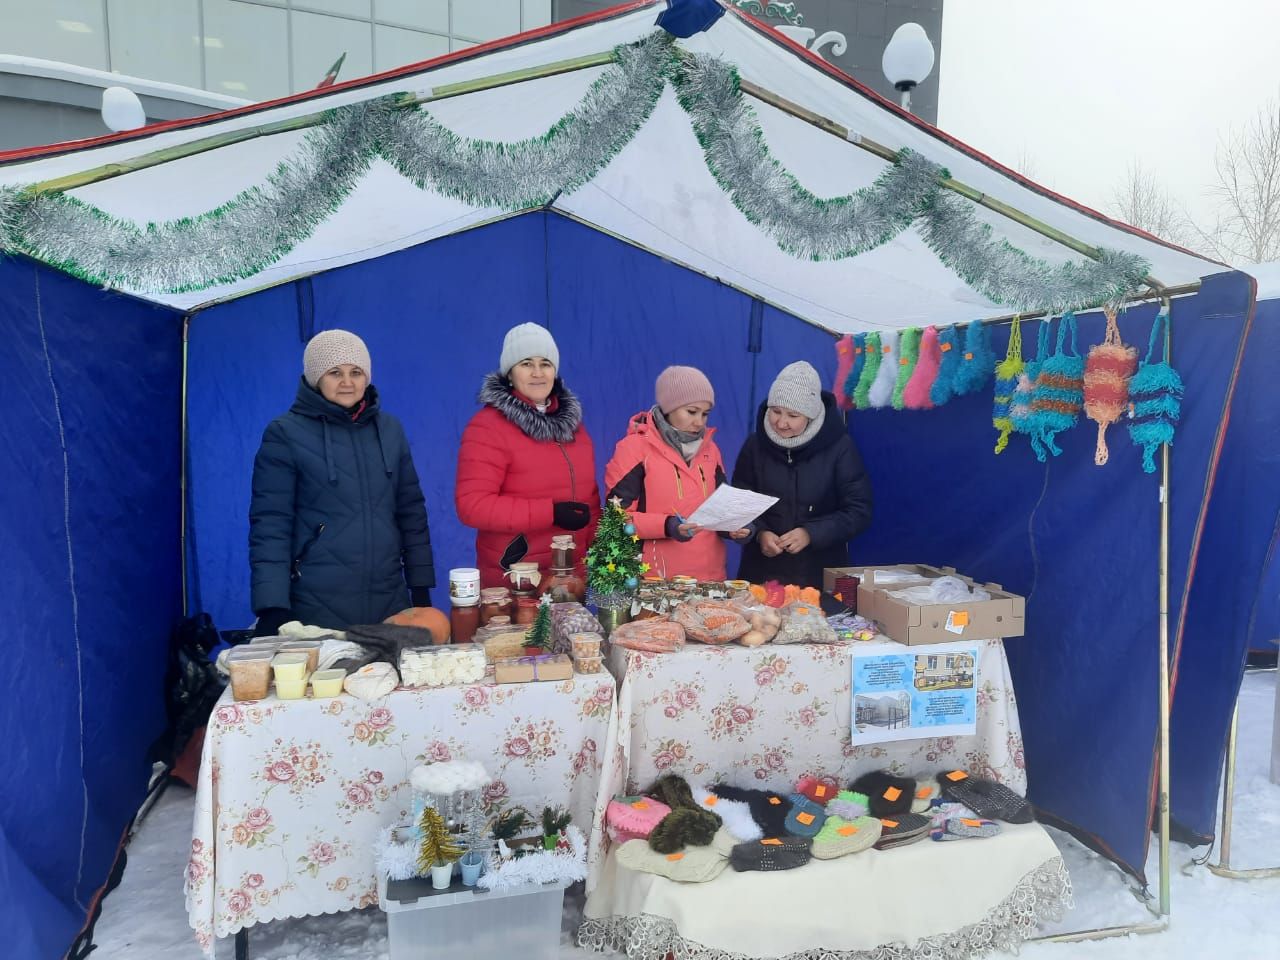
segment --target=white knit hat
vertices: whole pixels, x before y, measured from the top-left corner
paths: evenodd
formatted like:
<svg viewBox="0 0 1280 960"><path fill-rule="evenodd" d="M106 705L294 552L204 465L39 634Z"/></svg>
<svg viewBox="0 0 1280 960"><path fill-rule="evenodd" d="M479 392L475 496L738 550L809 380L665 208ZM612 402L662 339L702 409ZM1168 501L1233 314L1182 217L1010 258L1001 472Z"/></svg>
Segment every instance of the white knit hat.
<svg viewBox="0 0 1280 960"><path fill-rule="evenodd" d="M796 361L784 367L772 384L767 401L769 406L782 408L799 413L812 421L825 411L821 395L821 380L815 368L805 361Z"/></svg>
<svg viewBox="0 0 1280 960"><path fill-rule="evenodd" d="M505 376L518 363L531 357L545 357L558 371L560 366L558 348L550 332L542 326L531 322L521 324L510 329L505 336L500 358L500 372Z"/></svg>
<svg viewBox="0 0 1280 960"><path fill-rule="evenodd" d="M306 346L303 357L304 377L309 386L316 388L320 378L329 370L341 364L349 364L360 367L372 382L370 354L364 341L354 333L338 329L323 331L314 336Z"/></svg>

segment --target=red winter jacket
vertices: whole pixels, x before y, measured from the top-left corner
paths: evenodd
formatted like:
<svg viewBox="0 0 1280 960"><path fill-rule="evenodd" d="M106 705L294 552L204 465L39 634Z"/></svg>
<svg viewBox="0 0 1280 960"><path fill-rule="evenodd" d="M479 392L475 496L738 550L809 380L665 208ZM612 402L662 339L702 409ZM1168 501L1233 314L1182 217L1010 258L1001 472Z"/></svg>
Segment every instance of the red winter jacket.
<svg viewBox="0 0 1280 960"><path fill-rule="evenodd" d="M617 496L631 515L643 544L643 560L650 566L649 574L667 578L681 574L703 580L723 580L726 576L725 546L717 533L700 530L689 542L666 537L666 518L677 515L687 519L725 478L721 454L713 438L716 429L709 427L691 464L686 464L682 456L663 440L648 411L632 416L627 434L617 445L604 475L609 498Z"/></svg>
<svg viewBox="0 0 1280 960"><path fill-rule="evenodd" d="M462 436L456 473L455 502L458 518L464 525L476 528L476 564L480 570L482 586L508 585L500 561L514 540L523 534L529 549L523 560L537 562L544 572L550 567L550 537L568 532L553 525L553 504L562 501L583 501L591 510L591 523L574 533L580 571L598 519L600 498L596 483L593 444L582 422L581 404L557 379L546 414L513 392L506 378L494 372L485 379L478 399L485 406L473 416Z"/></svg>

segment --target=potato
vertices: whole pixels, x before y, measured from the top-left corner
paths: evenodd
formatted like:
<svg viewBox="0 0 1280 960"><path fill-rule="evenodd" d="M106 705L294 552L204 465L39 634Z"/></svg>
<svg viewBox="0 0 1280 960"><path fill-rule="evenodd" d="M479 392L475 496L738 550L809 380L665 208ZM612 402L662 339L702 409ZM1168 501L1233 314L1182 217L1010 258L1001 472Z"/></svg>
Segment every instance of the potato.
<svg viewBox="0 0 1280 960"><path fill-rule="evenodd" d="M740 637L738 641L744 646L751 647L759 646L764 644L769 640L762 631L753 629Z"/></svg>

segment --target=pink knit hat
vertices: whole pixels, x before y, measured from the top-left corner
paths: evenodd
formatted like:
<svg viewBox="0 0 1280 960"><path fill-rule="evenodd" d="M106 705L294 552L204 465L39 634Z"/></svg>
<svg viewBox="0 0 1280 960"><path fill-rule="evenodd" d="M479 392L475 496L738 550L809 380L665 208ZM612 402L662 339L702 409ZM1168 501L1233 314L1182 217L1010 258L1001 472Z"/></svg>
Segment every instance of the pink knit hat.
<svg viewBox="0 0 1280 960"><path fill-rule="evenodd" d="M669 366L657 377L655 389L656 402L662 413L667 414L687 404L705 402L714 406L714 390L708 378L697 368L685 366Z"/></svg>

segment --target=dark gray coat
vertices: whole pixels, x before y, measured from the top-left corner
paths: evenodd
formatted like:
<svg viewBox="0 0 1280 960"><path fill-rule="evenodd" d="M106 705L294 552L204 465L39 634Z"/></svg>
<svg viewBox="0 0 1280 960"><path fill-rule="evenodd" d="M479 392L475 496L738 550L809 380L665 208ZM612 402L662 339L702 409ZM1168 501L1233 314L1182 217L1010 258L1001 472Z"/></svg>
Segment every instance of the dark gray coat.
<svg viewBox="0 0 1280 960"><path fill-rule="evenodd" d="M824 567L848 565L848 542L870 524L872 504L871 486L862 462L832 394L822 392L826 413L818 435L801 447L786 449L775 444L763 430L767 404L759 408L756 431L747 438L737 458L731 485L780 498L755 524L756 534L743 548L738 577L757 583L776 580L782 583L822 588ZM780 535L801 526L810 534L811 544L803 552L766 558L759 548L758 533L767 530Z"/></svg>
<svg viewBox="0 0 1280 960"><path fill-rule="evenodd" d="M366 395L367 405L357 418L301 381L291 410L267 425L254 465L249 538L253 608L256 613L268 608L288 608L304 623L340 629L353 624L377 623L409 605L408 587L432 587L435 579L425 503L403 428L396 418L379 410L376 391L371 385Z"/></svg>

